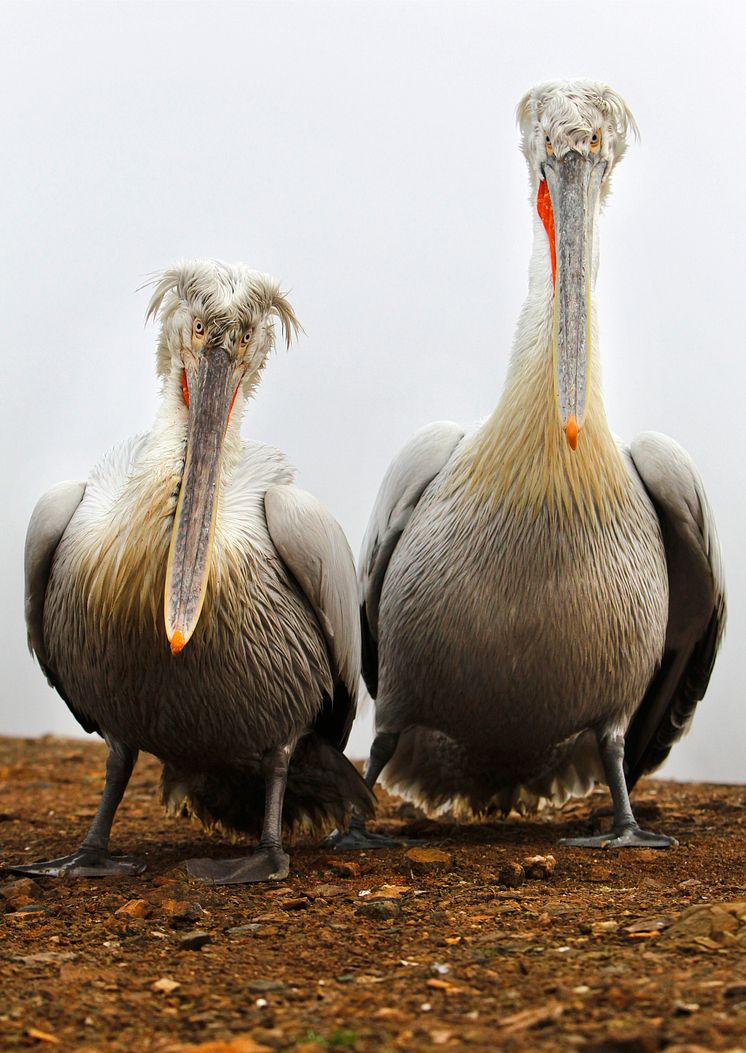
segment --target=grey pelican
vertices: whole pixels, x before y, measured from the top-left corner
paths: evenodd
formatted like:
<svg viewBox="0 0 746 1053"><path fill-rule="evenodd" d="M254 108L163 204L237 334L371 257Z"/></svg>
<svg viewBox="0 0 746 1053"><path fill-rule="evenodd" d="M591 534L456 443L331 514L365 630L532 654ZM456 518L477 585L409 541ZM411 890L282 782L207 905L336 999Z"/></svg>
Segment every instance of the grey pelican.
<svg viewBox="0 0 746 1053"><path fill-rule="evenodd" d="M621 97L603 83L545 83L526 94L517 111L529 171L535 231L527 298L518 324L507 380L499 404L485 423L468 433L455 423L437 422L419 431L392 462L381 484L362 547L358 573L362 616L363 674L376 703L376 733L365 776L371 788L385 767L387 784L434 812L449 805L474 813L527 809L588 791L597 780L609 784L615 821L611 833L569 840L574 846L669 846L673 839L639 828L627 793L641 775L658 767L686 728L707 686L725 622L724 586L715 527L699 473L687 453L674 440L657 433L640 434L627 449L610 432L601 395L594 288L598 264L599 212L635 121ZM381 843L358 817L340 847Z"/></svg>
<svg viewBox="0 0 746 1053"><path fill-rule="evenodd" d="M241 418L260 378L274 341L273 319L278 319L287 344L299 328L294 312L274 279L243 266L196 260L168 269L157 282L147 313L161 320L156 362L163 395L152 431L125 442L98 462L86 483L64 482L43 495L32 515L25 544L26 612L29 644L47 677L85 729L101 733L109 747L104 790L96 816L81 847L70 856L11 869L25 874L92 876L141 871L140 861L109 854L109 830L141 748L163 761L162 794L165 805L229 832L262 831L257 851L242 859L189 861L191 876L223 884L283 878L290 863L282 845L282 824L345 822L351 806L370 811L372 795L342 752L356 711L360 641L354 561L340 526L313 496L293 486L293 470L278 449L240 439Z"/></svg>

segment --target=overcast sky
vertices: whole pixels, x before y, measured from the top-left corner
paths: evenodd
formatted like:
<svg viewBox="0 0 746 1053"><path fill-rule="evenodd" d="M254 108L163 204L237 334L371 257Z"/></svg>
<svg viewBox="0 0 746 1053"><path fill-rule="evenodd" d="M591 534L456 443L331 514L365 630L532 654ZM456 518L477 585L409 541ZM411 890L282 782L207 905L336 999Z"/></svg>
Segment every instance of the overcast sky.
<svg viewBox="0 0 746 1053"><path fill-rule="evenodd" d="M4 4L0 9L2 382L0 386L5 524L0 542L4 688L0 697L0 733L81 733L63 703L47 686L26 651L22 609L22 546L28 517L39 494L61 478L83 478L106 448L150 426L155 410L154 329L142 323L149 293L137 290L149 274L190 255L240 260L281 277L306 331L292 352L278 352L246 417L244 433L284 448L299 469L299 482L322 498L343 524L356 554L379 482L390 459L416 428L440 417L468 423L489 413L498 399L527 278L531 228L527 175L513 116L518 99L533 83L583 75L608 82L627 99L643 134L615 173L615 191L602 221L598 296L605 395L612 428L628 440L640 429L665 430L688 448L703 474L720 529L731 605L727 639L690 736L676 748L664 772L675 777L733 781L745 779L742 657L746 620L744 267L744 8L734 3L469 3L64 3L52 4ZM351 754L366 754L370 724L362 719L353 734Z"/></svg>

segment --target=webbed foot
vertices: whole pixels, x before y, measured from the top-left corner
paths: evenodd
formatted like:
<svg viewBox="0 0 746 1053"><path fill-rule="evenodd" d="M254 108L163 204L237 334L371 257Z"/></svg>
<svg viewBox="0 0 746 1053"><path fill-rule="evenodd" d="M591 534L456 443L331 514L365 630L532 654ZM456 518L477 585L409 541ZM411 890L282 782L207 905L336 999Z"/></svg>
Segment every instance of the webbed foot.
<svg viewBox="0 0 746 1053"><path fill-rule="evenodd" d="M283 879L289 874L289 855L280 849L260 847L252 855L236 859L220 860L205 858L188 860L186 864L187 872L190 877L216 885L240 884Z"/></svg>
<svg viewBox="0 0 746 1053"><path fill-rule="evenodd" d="M322 843L323 847L342 852L349 851L374 850L389 848L401 848L410 843L406 838L393 838L368 831L363 823L351 824L347 831L334 830Z"/></svg>
<svg viewBox="0 0 746 1053"><path fill-rule="evenodd" d="M118 876L135 876L145 871L147 864L133 856L113 856L104 850L81 848L70 855L46 861L37 861L32 863L6 867L7 872L32 877L65 877L88 878Z"/></svg>
<svg viewBox="0 0 746 1053"><path fill-rule="evenodd" d="M607 833L594 836L561 839L559 843L566 846L576 847L610 849L625 848L669 848L678 844L677 840L664 834L659 834L641 829L638 824L615 827Z"/></svg>

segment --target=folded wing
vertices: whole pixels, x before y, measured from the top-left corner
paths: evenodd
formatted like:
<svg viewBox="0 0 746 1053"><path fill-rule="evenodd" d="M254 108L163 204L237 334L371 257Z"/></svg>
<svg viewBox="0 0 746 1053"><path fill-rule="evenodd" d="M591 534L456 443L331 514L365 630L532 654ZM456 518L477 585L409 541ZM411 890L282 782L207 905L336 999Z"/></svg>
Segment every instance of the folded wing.
<svg viewBox="0 0 746 1053"><path fill-rule="evenodd" d="M322 711L315 728L340 749L344 748L355 717L360 668L360 633L357 609L357 593L353 557L342 529L325 507L312 495L291 485L279 485L268 488L265 497L265 512L270 536L282 560L311 605L326 640L335 686L334 698L330 702L330 708Z"/></svg>
<svg viewBox="0 0 746 1053"><path fill-rule="evenodd" d="M34 509L27 530L24 558L25 582L25 616L29 649L35 656L50 685L55 688L66 703L78 722L89 732L99 731L96 725L79 713L70 701L48 656L44 638L43 621L46 592L55 553L66 530L85 493L86 483L67 481L54 486L41 497Z"/></svg>
<svg viewBox="0 0 746 1053"><path fill-rule="evenodd" d="M446 464L465 434L463 428L452 422L442 421L427 425L418 431L390 464L381 484L362 545L358 572L362 642L362 669L365 682L372 697L376 698L378 686L378 612L384 579L392 554L424 491Z"/></svg>
<svg viewBox="0 0 746 1053"><path fill-rule="evenodd" d="M628 786L633 786L642 775L662 765L674 743L686 732L698 702L704 697L722 636L726 614L725 592L719 545L715 525L699 473L686 451L668 436L653 432L640 434L631 446L631 458L659 516L668 569L669 587L669 613L663 661L633 719L626 735L625 758Z"/></svg>

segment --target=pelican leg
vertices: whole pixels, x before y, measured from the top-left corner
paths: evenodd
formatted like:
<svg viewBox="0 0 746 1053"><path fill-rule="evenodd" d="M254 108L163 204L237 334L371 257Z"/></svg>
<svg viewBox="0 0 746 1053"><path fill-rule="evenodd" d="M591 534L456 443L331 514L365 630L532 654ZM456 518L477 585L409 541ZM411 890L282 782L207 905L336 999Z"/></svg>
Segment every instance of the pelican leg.
<svg viewBox="0 0 746 1053"><path fill-rule="evenodd" d="M668 848L678 843L673 837L643 830L638 824L632 811L624 773L624 736L618 733L609 736L599 736L599 746L607 782L612 798L614 822L612 829L609 833L595 836L561 839L562 844L575 847L602 848Z"/></svg>
<svg viewBox="0 0 746 1053"><path fill-rule="evenodd" d="M404 839L395 839L371 832L366 829L365 818L353 807L347 832L335 830L325 839L324 846L333 848L337 851L349 851L395 847L401 847ZM364 779L369 789L373 789L383 769L394 754L399 738L399 732L377 732L364 771Z"/></svg>
<svg viewBox="0 0 746 1053"><path fill-rule="evenodd" d="M131 856L111 856L108 850L111 829L115 814L128 784L139 753L110 738L106 739L109 750L106 766L105 784L95 816L80 848L69 856L5 868L14 873L30 876L76 877L132 876L142 873L146 868L145 863Z"/></svg>
<svg viewBox="0 0 746 1053"><path fill-rule="evenodd" d="M289 856L282 848L282 811L290 759L292 751L288 745L266 753L261 761L265 784L265 810L262 833L258 848L249 856L236 859L216 860L206 858L189 860L186 865L189 876L216 885L240 884L284 879L289 873Z"/></svg>

